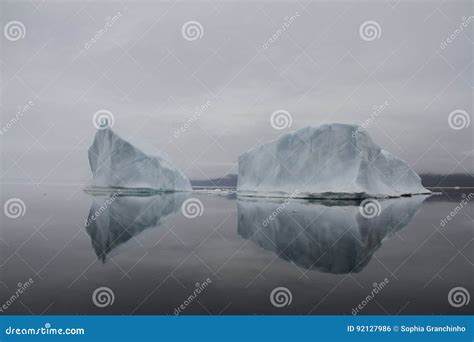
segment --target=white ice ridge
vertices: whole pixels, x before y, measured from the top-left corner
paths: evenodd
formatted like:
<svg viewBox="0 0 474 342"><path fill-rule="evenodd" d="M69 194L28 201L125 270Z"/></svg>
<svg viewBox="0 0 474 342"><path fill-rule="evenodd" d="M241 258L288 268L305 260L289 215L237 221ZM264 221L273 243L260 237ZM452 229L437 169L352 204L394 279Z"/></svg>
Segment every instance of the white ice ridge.
<svg viewBox="0 0 474 342"><path fill-rule="evenodd" d="M290 194L298 198L347 198L392 197L417 194L426 194L431 192L422 186L420 177L403 161L376 145L366 132L354 125L340 124L327 124L317 127L306 127L284 135L275 140L253 148L239 157L239 166L237 190L239 196L286 197Z"/></svg>
<svg viewBox="0 0 474 342"><path fill-rule="evenodd" d="M88 151L90 165L93 176L93 186L98 187L150 188L155 190L164 191L192 191L191 184L187 177L168 160L164 157L159 155L151 155L147 154L120 137L109 128L102 130L98 130L95 136L93 143Z"/></svg>

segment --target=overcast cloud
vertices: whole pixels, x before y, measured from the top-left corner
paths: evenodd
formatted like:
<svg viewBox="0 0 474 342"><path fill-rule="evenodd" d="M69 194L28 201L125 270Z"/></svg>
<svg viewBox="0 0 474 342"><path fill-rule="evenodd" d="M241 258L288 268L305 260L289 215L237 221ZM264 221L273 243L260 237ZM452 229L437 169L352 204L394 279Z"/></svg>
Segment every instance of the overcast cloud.
<svg viewBox="0 0 474 342"><path fill-rule="evenodd" d="M448 115L455 110L465 111L472 122L473 68L473 10L471 1L415 1L333 2L307 1L157 2L125 1L1 1L0 13L2 29L14 19L25 26L25 37L11 41L3 34L1 38L1 127L5 128L22 105L33 103L0 137L2 160L0 177L2 182L85 182L90 175L86 151L96 131L92 123L93 114L103 108L113 113L115 131L139 146L146 144L164 152L192 179L203 179L236 172L237 156L260 142L271 140L283 133L306 126L330 122L361 124L371 116L374 105L388 104L368 125L367 130L380 146L407 161L416 171L440 173L473 172L473 123L461 129L452 129L448 123ZM292 127L280 131L273 129L269 121L272 113L280 109L288 111L292 118ZM183 39L182 26L190 20L202 24L202 37L192 40ZM379 36L372 40L363 40L358 29L365 21L375 21L380 27ZM176 139L174 135L202 105L206 107ZM108 30L98 34L106 25Z"/></svg>

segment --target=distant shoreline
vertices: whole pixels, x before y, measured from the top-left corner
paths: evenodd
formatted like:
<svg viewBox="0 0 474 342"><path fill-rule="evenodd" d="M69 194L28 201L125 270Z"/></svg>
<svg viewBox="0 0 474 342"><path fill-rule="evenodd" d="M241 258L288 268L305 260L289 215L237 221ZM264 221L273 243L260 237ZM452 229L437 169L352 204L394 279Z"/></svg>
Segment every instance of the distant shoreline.
<svg viewBox="0 0 474 342"><path fill-rule="evenodd" d="M442 189L457 188L474 188L474 176L469 174L453 174L449 175L435 174L420 174L422 181L422 185L426 188ZM220 177L207 180L191 180L192 188L205 187L218 187L222 188L226 187L235 188L237 185L237 180L238 176L235 174L229 174L223 177Z"/></svg>

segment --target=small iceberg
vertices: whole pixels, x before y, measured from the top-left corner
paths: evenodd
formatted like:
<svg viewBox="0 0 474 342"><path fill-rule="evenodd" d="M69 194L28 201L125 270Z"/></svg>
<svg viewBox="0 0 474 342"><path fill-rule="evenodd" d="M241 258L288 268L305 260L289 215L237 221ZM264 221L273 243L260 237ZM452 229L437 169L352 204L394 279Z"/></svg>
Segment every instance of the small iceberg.
<svg viewBox="0 0 474 342"><path fill-rule="evenodd" d="M176 191L192 191L191 183L186 176L169 161L166 157L159 155L148 155L119 136L109 128L97 131L92 145L89 149L88 153L90 165L93 176L93 191L100 191L100 189L121 188L128 188L141 189L146 192L152 190L165 192Z"/></svg>
<svg viewBox="0 0 474 342"><path fill-rule="evenodd" d="M327 124L317 127L307 127L284 135L275 140L253 148L239 157L239 166L237 190L239 196L286 197L292 193L296 198L345 199L359 199L371 197L379 198L407 196L417 194L427 194L432 193L422 186L420 177L403 161L376 145L368 134L357 126L344 124Z"/></svg>

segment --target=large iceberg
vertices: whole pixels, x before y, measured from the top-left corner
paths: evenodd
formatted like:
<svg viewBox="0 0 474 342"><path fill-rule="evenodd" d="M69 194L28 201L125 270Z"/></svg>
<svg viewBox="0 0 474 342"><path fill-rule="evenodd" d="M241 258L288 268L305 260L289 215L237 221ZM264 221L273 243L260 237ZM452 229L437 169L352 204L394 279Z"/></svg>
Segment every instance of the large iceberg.
<svg viewBox="0 0 474 342"><path fill-rule="evenodd" d="M326 124L318 127L307 127L284 135L275 140L253 148L239 157L238 194L243 196L286 197L288 193L297 198L345 198L352 199L372 197L397 197L415 194L425 194L431 192L422 186L420 177L403 161L376 145L366 132L354 125L340 124Z"/></svg>
<svg viewBox="0 0 474 342"><path fill-rule="evenodd" d="M145 153L120 137L109 128L101 130L98 130L95 136L94 141L88 152L90 165L93 176L93 186L98 187L104 187L147 188L162 191L191 191L192 189L190 182L184 174L178 169L165 157L158 155L150 155Z"/></svg>

